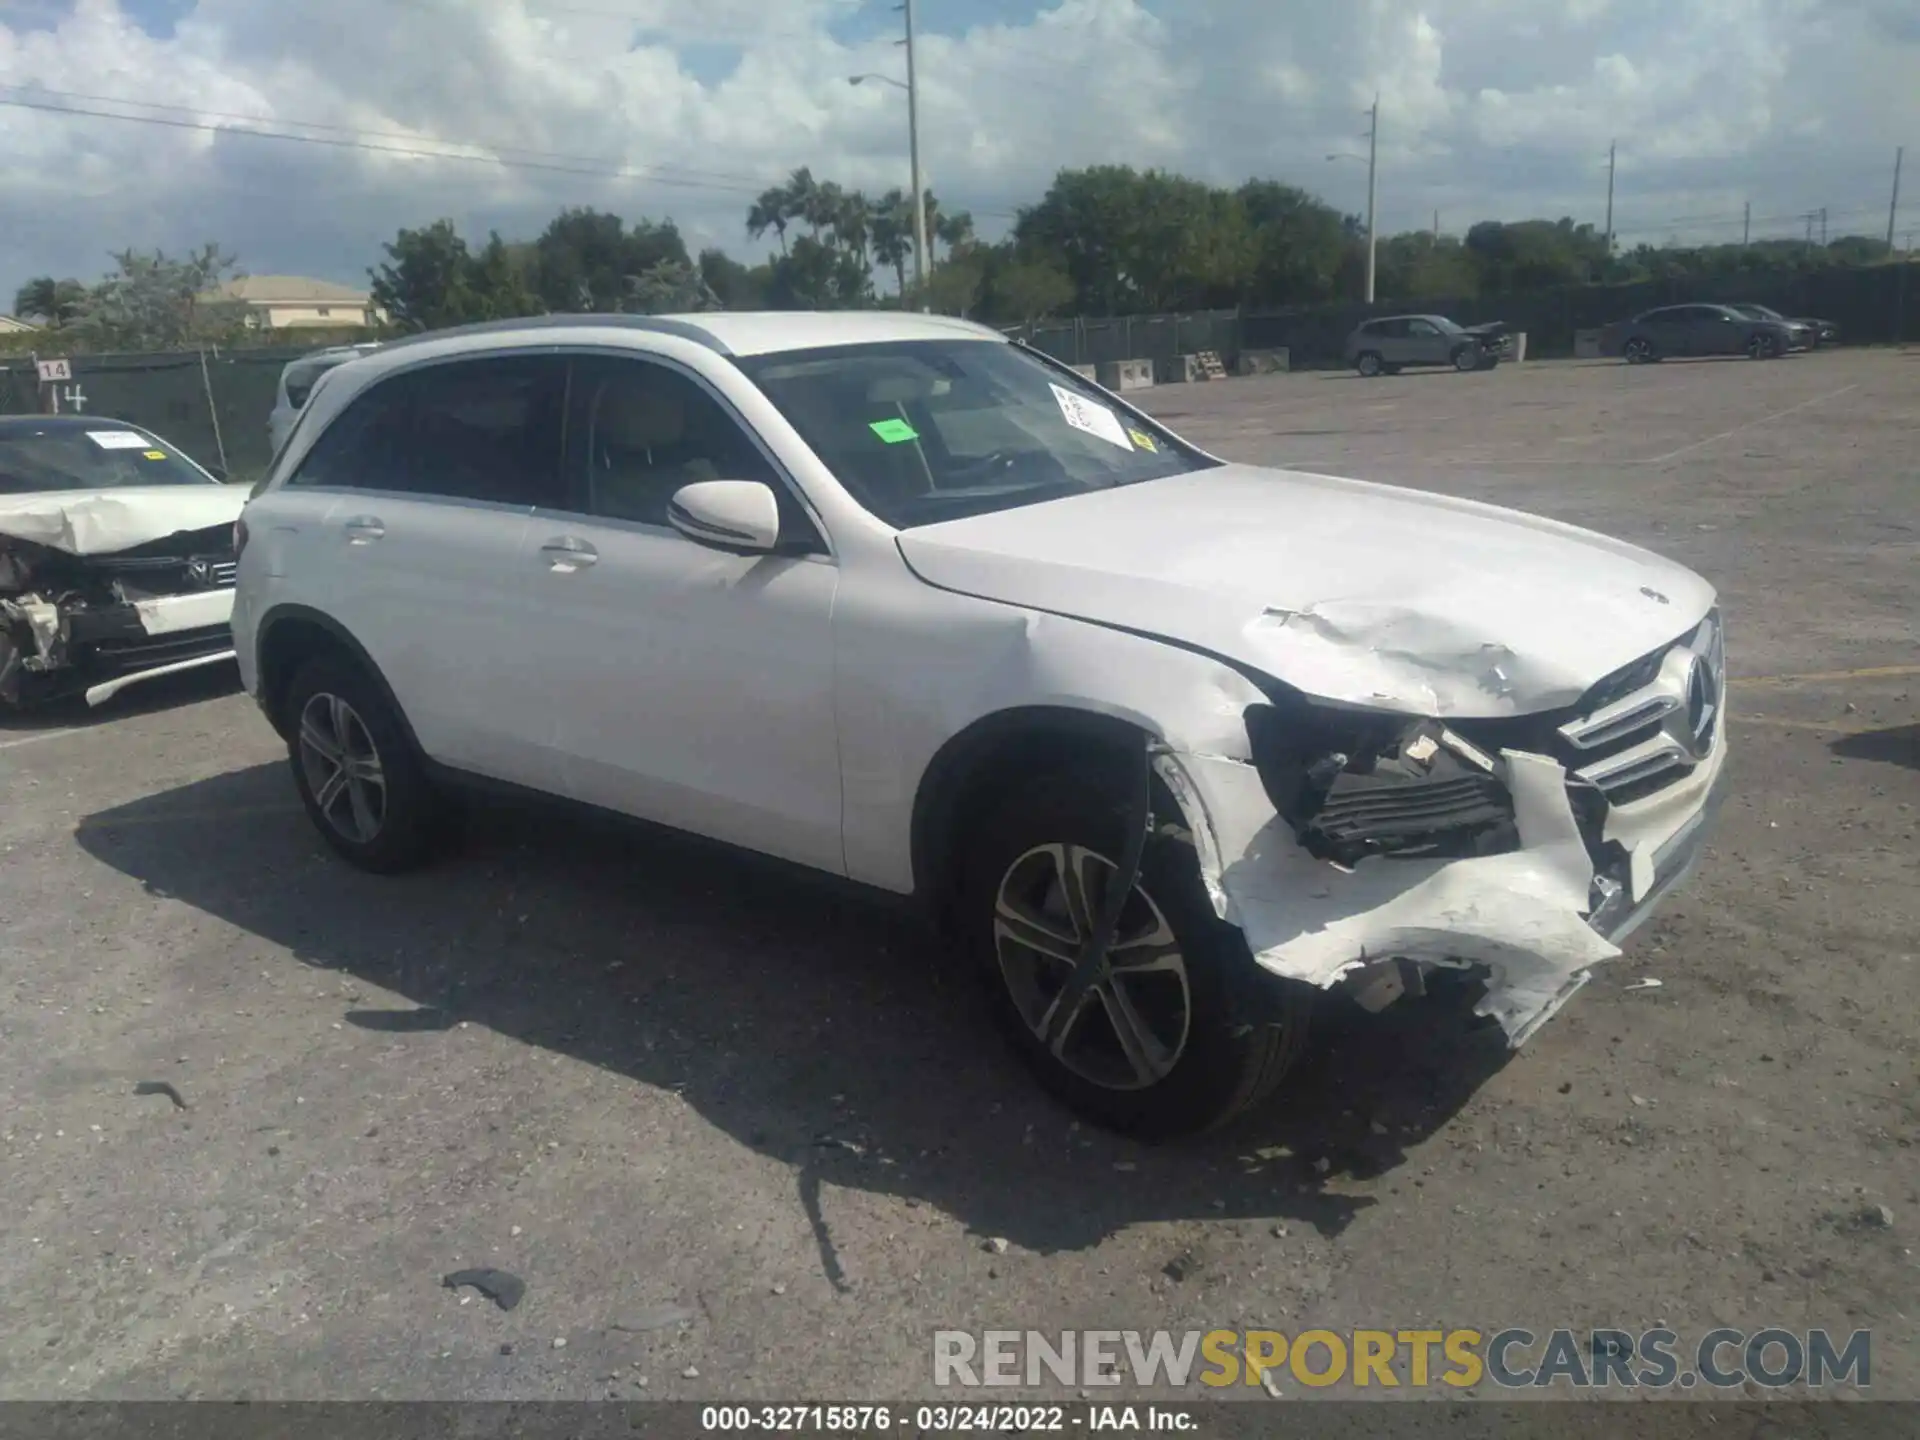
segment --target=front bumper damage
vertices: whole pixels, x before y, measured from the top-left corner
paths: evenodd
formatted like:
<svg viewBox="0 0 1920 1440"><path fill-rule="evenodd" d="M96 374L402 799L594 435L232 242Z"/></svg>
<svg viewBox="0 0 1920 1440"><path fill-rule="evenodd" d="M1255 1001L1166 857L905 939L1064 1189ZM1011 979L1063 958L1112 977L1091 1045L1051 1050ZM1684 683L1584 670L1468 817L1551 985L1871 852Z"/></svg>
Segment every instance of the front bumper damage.
<svg viewBox="0 0 1920 1440"><path fill-rule="evenodd" d="M79 695L94 706L129 686L165 675L231 660L234 656L230 622L234 592L230 546L220 535L185 535L175 544L101 556L72 556L14 539L0 544L0 707L23 708Z"/></svg>
<svg viewBox="0 0 1920 1440"><path fill-rule="evenodd" d="M1512 800L1512 828L1502 852L1449 857L1376 854L1349 863L1315 856L1277 808L1254 763L1216 755L1162 752L1155 767L1183 810L1217 914L1242 929L1257 964L1277 976L1327 989L1342 985L1388 998L1435 967L1484 967L1487 988L1476 1011L1499 1022L1512 1046L1520 1046L1585 984L1594 966L1620 956L1619 945L1696 866L1724 792L1724 713L1713 715L1707 752L1685 774L1652 793L1581 810L1581 782L1554 755L1500 748L1495 771Z"/></svg>

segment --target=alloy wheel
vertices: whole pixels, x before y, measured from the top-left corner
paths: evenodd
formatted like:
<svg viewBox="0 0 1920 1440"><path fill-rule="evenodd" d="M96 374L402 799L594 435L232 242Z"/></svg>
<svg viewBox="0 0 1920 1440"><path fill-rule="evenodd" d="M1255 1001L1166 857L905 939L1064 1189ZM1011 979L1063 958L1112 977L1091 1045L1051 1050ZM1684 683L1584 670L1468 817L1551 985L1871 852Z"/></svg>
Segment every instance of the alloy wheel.
<svg viewBox="0 0 1920 1440"><path fill-rule="evenodd" d="M301 711L298 740L301 768L316 809L340 836L357 844L368 844L378 836L386 821L387 787L382 759L363 719L344 698L324 692L312 695Z"/></svg>
<svg viewBox="0 0 1920 1440"><path fill-rule="evenodd" d="M994 938L1000 975L1022 1021L1064 1067L1086 1081L1110 1090L1143 1090L1164 1081L1185 1054L1191 1023L1192 997L1181 946L1165 916L1143 886L1136 884L1124 903L1105 965L1095 981L1073 1002L1066 994L1083 946L1094 929L1117 870L1113 861L1089 848L1050 843L1028 851L1008 866L996 894Z"/></svg>

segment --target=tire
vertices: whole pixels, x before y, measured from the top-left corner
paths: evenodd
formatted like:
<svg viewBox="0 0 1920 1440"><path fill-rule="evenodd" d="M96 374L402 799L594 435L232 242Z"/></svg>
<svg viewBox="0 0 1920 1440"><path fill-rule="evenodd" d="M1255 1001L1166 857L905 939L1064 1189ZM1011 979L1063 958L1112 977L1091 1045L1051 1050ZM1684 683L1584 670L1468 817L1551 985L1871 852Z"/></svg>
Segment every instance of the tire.
<svg viewBox="0 0 1920 1440"><path fill-rule="evenodd" d="M354 866L375 873L396 873L416 868L430 859L443 836L448 809L433 786L397 712L378 682L359 663L340 655L320 655L306 662L295 675L286 693L290 762L298 792L310 819L331 847ZM351 759L344 768L337 761L342 752Z"/></svg>
<svg viewBox="0 0 1920 1440"><path fill-rule="evenodd" d="M1641 337L1632 337L1625 342L1622 353L1626 362L1630 364L1638 364L1655 363L1659 357L1651 342Z"/></svg>
<svg viewBox="0 0 1920 1440"><path fill-rule="evenodd" d="M1746 342L1745 351L1748 358L1754 360L1766 360L1775 358L1779 355L1781 348L1775 337L1757 333Z"/></svg>
<svg viewBox="0 0 1920 1440"><path fill-rule="evenodd" d="M1463 345L1456 348L1451 357L1451 362L1456 371L1462 373L1470 373L1482 368L1480 355L1475 347Z"/></svg>
<svg viewBox="0 0 1920 1440"><path fill-rule="evenodd" d="M1355 361L1355 368L1362 377L1373 378L1387 372L1382 359L1378 352L1367 351L1359 353Z"/></svg>
<svg viewBox="0 0 1920 1440"><path fill-rule="evenodd" d="M1025 933L1047 938L1070 956L1072 934L1086 933L1061 907L1063 863L1093 882L1081 885L1082 913L1098 907L1102 884L1120 862L1126 824L1125 787L1102 782L1091 772L1056 772L1007 786L968 836L959 896L960 933L999 1023L1041 1084L1077 1114L1105 1127L1145 1139L1167 1139L1216 1127L1269 1097L1304 1048L1313 989L1270 977L1256 966L1239 931L1214 916L1191 843L1156 834L1145 848L1140 877L1122 912L1115 955L1158 947L1151 971L1131 963L1132 977L1097 988L1053 1049L1040 1037L1047 1001L1057 995L1071 963L1018 943L1004 917L1033 916L1037 924ZM1115 1008L1141 1022L1131 1051L1120 1040ZM1177 812L1162 791L1154 806L1159 815Z"/></svg>

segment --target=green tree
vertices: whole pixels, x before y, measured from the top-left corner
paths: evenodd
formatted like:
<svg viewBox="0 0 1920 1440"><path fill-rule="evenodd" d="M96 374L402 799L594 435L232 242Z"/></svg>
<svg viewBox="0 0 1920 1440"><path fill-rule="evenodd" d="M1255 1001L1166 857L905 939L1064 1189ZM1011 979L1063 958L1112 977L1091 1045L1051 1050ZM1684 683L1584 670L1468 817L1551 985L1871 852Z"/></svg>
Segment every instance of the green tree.
<svg viewBox="0 0 1920 1440"><path fill-rule="evenodd" d="M617 312L625 306L638 279L663 262L691 264L684 241L672 221L638 221L630 229L619 215L580 208L566 210L552 221L534 245L535 256L534 283L540 298L555 312Z"/></svg>
<svg viewBox="0 0 1920 1440"><path fill-rule="evenodd" d="M765 308L771 277L771 266L763 265L750 268L733 259L717 248L709 248L700 253L698 263L703 280L718 302L719 308L731 310L752 310Z"/></svg>
<svg viewBox="0 0 1920 1440"><path fill-rule="evenodd" d="M1030 325L1069 306L1075 298L1075 287L1072 279L1060 265L1051 259L1009 256L992 271L989 281L989 303L992 313L1001 320L1022 325Z"/></svg>
<svg viewBox="0 0 1920 1440"><path fill-rule="evenodd" d="M17 318L38 320L50 328L60 328L76 318L85 302L88 288L76 279L57 279L51 276L42 276L28 281L18 289L14 298L14 313Z"/></svg>
<svg viewBox="0 0 1920 1440"><path fill-rule="evenodd" d="M1249 180L1236 192L1252 233L1253 261L1246 292L1247 300L1261 304L1300 304L1332 298L1343 257L1353 243L1341 213L1303 190L1271 180Z"/></svg>
<svg viewBox="0 0 1920 1440"><path fill-rule="evenodd" d="M768 288L768 301L774 309L852 309L871 302L872 295L871 274L857 255L811 236L802 236L793 241L790 252L773 260Z"/></svg>
<svg viewBox="0 0 1920 1440"><path fill-rule="evenodd" d="M210 243L178 260L156 250L150 254L128 250L113 256L117 269L88 291L71 323L85 344L95 349L166 350L231 340L245 328L245 307L224 294L221 287L236 275L235 259Z"/></svg>
<svg viewBox="0 0 1920 1440"><path fill-rule="evenodd" d="M892 268L896 279L896 292L904 303L907 286L906 267L912 253L913 239L912 221L907 200L899 189L891 189L874 202L870 223L870 240L873 260L877 263Z"/></svg>
<svg viewBox="0 0 1920 1440"><path fill-rule="evenodd" d="M479 318L479 303L473 291L474 257L449 218L419 229L403 229L383 247L389 259L371 271L371 298L395 326L408 331L422 331L464 323Z"/></svg>

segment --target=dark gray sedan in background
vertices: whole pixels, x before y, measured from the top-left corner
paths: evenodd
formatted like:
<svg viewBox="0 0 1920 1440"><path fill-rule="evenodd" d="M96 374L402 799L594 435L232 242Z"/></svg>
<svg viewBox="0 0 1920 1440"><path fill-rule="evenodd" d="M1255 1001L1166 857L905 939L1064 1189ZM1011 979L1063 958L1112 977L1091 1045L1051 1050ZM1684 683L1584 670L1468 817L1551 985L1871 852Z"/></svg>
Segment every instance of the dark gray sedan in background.
<svg viewBox="0 0 1920 1440"><path fill-rule="evenodd" d="M1770 359L1783 355L1798 344L1798 333L1784 320L1756 319L1730 306L1718 304L1688 304L1657 308L1605 328L1602 333L1602 353L1621 356L1629 363L1650 363L1671 357L1744 355L1753 359Z"/></svg>
<svg viewBox="0 0 1920 1440"><path fill-rule="evenodd" d="M1783 323L1800 332L1806 348L1818 348L1839 343L1839 328L1835 321L1810 317L1787 317L1765 305L1750 303L1737 303L1729 307L1753 319Z"/></svg>

